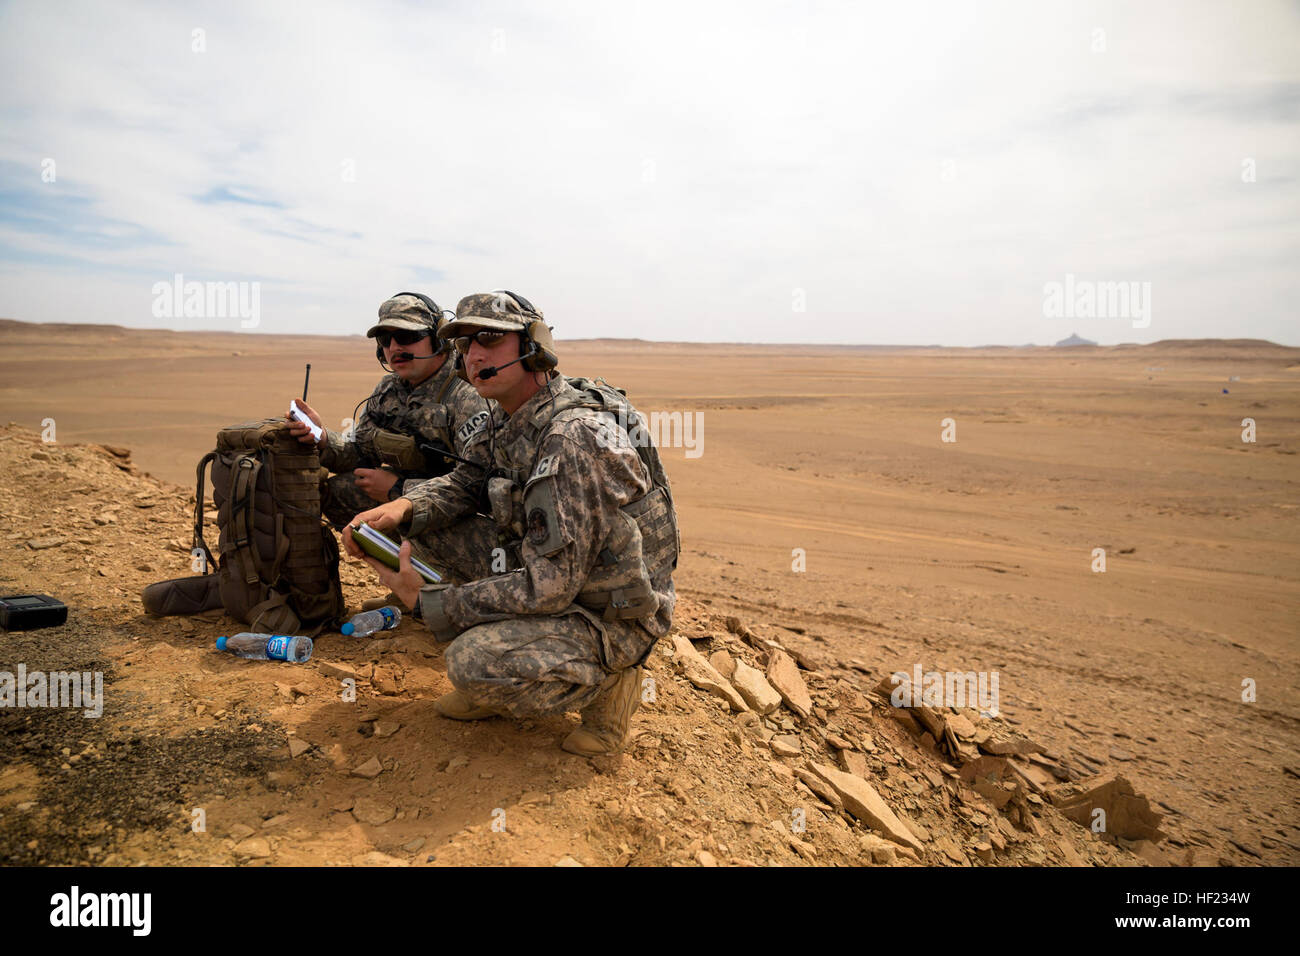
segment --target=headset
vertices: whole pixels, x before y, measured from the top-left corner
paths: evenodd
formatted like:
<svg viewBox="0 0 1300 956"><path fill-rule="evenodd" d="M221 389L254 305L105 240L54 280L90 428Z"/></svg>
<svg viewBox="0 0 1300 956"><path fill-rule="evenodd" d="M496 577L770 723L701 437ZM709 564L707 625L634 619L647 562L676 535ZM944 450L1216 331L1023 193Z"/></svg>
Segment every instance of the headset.
<svg viewBox="0 0 1300 956"><path fill-rule="evenodd" d="M533 372L545 372L557 367L558 360L551 331L545 322L541 312L522 296L507 290L493 290L493 294L509 295L524 313L525 328L521 336L520 349L523 368Z"/></svg>
<svg viewBox="0 0 1300 956"><path fill-rule="evenodd" d="M449 351L452 347L450 342L438 336L437 331L447 320L445 316L446 310L441 310L430 297L421 293L413 292L399 292L389 298L395 298L401 295L408 295L419 299L428 309L435 319L435 324L429 335L433 340L434 347L433 357ZM376 343L376 358L384 369L391 372L385 361L383 347Z"/></svg>

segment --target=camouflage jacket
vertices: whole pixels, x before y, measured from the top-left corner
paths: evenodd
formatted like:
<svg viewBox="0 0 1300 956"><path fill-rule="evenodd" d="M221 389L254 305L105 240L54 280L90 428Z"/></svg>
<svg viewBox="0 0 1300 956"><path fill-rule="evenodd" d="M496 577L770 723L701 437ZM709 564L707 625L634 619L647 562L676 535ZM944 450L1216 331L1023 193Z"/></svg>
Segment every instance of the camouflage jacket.
<svg viewBox="0 0 1300 956"><path fill-rule="evenodd" d="M455 460L441 459L427 460L414 443L400 439L408 436L418 443L441 444L461 456L467 440L487 418L489 404L467 382L455 377L455 362L449 357L440 370L413 388L394 373L384 376L368 399L350 438L330 429L320 450L321 463L332 472L350 471L359 467L377 468L382 464L394 468L411 487L434 474L449 471ZM430 471L430 464L441 467Z"/></svg>
<svg viewBox="0 0 1300 956"><path fill-rule="evenodd" d="M515 496L523 516L523 502L529 505L518 546L514 570L450 588L442 595L442 607L456 631L514 616L556 614L569 610L594 573L603 549L616 535L624 506L643 498L653 483L635 447L607 440L613 416L606 412L582 408L555 415L551 404L561 398L580 400L578 393L561 378L556 378L500 424L501 411L494 407L494 420L481 425L470 441L469 458L492 461L493 476L503 476L524 494ZM425 529L445 527L479 509L484 483L484 471L471 465L461 465L450 474L421 484L405 495L414 505L407 536L416 537ZM658 608L646 617L608 621L589 614L604 629L607 664L616 669L633 664L656 639L669 633L676 596L668 567L652 581ZM533 507L544 492L545 508Z"/></svg>

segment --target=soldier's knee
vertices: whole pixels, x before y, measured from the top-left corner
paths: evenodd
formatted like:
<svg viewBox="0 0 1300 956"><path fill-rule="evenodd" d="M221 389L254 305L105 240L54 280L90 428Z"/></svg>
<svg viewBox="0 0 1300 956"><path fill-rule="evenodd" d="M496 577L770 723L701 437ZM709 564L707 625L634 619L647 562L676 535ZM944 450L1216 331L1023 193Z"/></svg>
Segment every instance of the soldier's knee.
<svg viewBox="0 0 1300 956"><path fill-rule="evenodd" d="M462 690L467 690L487 676L480 656L474 653L473 641L470 632L466 632L450 644L445 654L448 678L455 688Z"/></svg>

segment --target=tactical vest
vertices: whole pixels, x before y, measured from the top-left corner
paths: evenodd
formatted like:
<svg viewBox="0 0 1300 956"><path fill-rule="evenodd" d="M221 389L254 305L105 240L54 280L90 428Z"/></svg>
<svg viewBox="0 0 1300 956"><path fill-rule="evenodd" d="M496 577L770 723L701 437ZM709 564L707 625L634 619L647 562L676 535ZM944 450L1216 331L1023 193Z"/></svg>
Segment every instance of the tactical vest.
<svg viewBox="0 0 1300 956"><path fill-rule="evenodd" d="M380 463L393 468L404 477L437 477L450 471L455 464L454 460L437 454L437 445L450 452L454 447L450 430L450 413L443 402L448 391L458 379L453 374L443 383L434 400L435 407L422 406L420 410L426 413L427 419L422 424L422 431L431 425L436 439L436 443L426 443L409 431L397 430L405 423L402 415L375 413L367 407L366 414L377 427L371 440Z"/></svg>
<svg viewBox="0 0 1300 956"><path fill-rule="evenodd" d="M642 427L638 432L639 441L633 442L624 423L644 422L623 392L598 379L570 378L564 379L579 395L559 395L554 401L539 408L521 431L522 444L535 459L538 439L552 422L580 418L587 409L608 412L616 418L610 436L636 446L652 482L646 494L620 508L620 518L597 552L598 558L576 600L578 604L600 614L606 620L636 619L654 615L658 607L657 591L666 591L680 551L680 538L670 486L657 450ZM534 461L510 461L512 447L503 449L510 467L498 468L486 485L491 515L505 536L518 541L527 533L533 511L554 506L546 497L551 488L544 483L547 475L536 470Z"/></svg>

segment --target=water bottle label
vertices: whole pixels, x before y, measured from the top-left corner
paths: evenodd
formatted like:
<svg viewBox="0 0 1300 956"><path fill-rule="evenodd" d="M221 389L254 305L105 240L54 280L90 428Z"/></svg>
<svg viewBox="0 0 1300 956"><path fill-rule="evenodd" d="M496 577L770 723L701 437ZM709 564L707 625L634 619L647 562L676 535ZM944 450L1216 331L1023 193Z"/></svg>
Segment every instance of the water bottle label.
<svg viewBox="0 0 1300 956"><path fill-rule="evenodd" d="M392 625L395 616L394 611L391 607L383 607L380 610L385 623L384 625L384 629L389 629Z"/></svg>
<svg viewBox="0 0 1300 956"><path fill-rule="evenodd" d="M287 660L290 637L277 635L272 637L267 644L266 651L268 659L281 660Z"/></svg>

